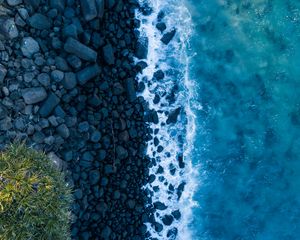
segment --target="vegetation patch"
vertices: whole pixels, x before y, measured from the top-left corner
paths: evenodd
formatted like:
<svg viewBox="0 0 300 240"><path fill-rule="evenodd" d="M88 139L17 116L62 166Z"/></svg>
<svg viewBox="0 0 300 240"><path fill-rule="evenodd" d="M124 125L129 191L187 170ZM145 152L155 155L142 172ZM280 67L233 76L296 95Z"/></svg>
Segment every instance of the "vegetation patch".
<svg viewBox="0 0 300 240"><path fill-rule="evenodd" d="M56 169L54 165L44 153L32 150L23 145L11 145L5 151L0 153L0 240L30 240L48 240L46 239L65 240L70 239L70 221L71 215L70 208L72 201L71 189L67 186L63 173Z"/></svg>

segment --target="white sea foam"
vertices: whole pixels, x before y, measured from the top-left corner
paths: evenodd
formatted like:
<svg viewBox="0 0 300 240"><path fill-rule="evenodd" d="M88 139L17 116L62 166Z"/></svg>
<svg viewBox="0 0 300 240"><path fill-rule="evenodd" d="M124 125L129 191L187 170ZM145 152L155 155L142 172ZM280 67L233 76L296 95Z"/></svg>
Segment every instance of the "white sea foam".
<svg viewBox="0 0 300 240"><path fill-rule="evenodd" d="M142 37L148 37L148 57L146 61L148 66L138 77L139 81L144 82L146 87L142 95L149 104L150 109L154 109L158 112L159 124L151 124L151 129L159 129L158 134L152 136L158 138L163 149L159 154L153 140L148 143L147 153L151 158L155 159L157 164L150 169L150 174L154 174L156 178L153 183L148 183L145 188L150 190L153 194L149 195L153 202L163 202L168 208L165 210L157 210L155 214L156 222L163 224L162 219L164 215L170 214L176 210L180 210L182 216L179 220L175 220L171 226L164 226L163 231L157 232L151 224L147 224L148 229L152 237L159 239L175 239L169 231L174 228L178 229L177 239L187 240L192 238L189 228L192 218L192 209L195 205L193 198L193 194L197 187L197 167L193 166L191 158L193 144L196 130L195 119L196 117L192 110L193 88L194 90L193 82L189 80L189 58L187 55L188 41L192 30L191 17L183 2L176 0L140 0L141 5L148 4L153 10L151 15L147 16L142 15L138 10L136 14L137 18L141 20L141 26L139 30ZM161 10L166 14L162 21L168 25L165 33L175 28L176 34L173 40L167 46L160 41L162 35L155 26L157 22L157 16ZM179 107L183 109L176 124L165 124L168 117L167 112L171 112ZM153 79L153 73L159 69L163 70L166 77L162 80L157 80ZM185 183L185 188L179 200L176 192L181 183ZM170 102L167 96L172 92L178 86L176 93L174 102ZM178 162L178 156L183 155L185 167L180 169ZM154 104L153 101L155 94L161 97L159 104ZM157 173L160 166L164 169L163 173Z"/></svg>

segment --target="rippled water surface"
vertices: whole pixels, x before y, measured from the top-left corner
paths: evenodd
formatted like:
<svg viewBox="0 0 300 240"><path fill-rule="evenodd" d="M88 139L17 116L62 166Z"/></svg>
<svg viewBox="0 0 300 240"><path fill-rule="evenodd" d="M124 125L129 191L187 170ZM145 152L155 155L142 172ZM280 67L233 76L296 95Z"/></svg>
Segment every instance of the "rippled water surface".
<svg viewBox="0 0 300 240"><path fill-rule="evenodd" d="M187 4L192 16L194 32L191 42L190 54L197 53L190 64L190 77L197 85L196 101L202 105L202 110L194 110L197 116L197 137L194 150L193 161L199 168L199 188L194 197L200 206L194 209L194 218L191 228L194 233L194 239L246 240L250 239L269 240L300 239L300 35L300 2L296 0L255 0L249 1L227 0L189 0Z"/></svg>

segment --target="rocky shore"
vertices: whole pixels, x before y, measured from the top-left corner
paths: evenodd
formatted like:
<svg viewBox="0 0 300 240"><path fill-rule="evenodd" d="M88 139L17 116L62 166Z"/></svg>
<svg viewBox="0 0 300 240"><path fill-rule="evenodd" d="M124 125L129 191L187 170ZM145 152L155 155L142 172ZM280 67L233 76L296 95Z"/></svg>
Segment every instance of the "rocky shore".
<svg viewBox="0 0 300 240"><path fill-rule="evenodd" d="M25 141L36 149L45 151L58 167L67 172L70 184L74 187L75 202L72 208L74 219L72 226L72 239L145 239L148 235L145 222L153 221L151 205L145 191L140 188L148 181L150 160L145 155L146 143L149 139L151 130L147 127L147 121L156 121L157 114L148 110L144 99L136 96L136 91L144 86L137 86L135 75L147 65L142 60L135 66L134 55L141 59L147 55L147 48L138 41L138 33L135 29L140 25L139 21L134 18L135 9L139 7L137 0L0 0L0 62L0 148L14 141Z"/></svg>

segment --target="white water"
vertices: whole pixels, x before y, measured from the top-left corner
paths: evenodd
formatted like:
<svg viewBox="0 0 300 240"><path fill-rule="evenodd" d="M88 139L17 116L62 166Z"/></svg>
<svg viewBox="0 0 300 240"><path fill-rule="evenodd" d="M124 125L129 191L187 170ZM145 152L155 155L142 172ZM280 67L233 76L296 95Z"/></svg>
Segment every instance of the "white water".
<svg viewBox="0 0 300 240"><path fill-rule="evenodd" d="M148 66L138 77L139 81L143 81L146 87L142 95L149 104L150 109L158 111L159 123L149 125L153 129L159 129L158 134L152 136L158 138L164 150L160 153L156 152L153 139L148 143L147 152L148 156L155 159L157 164L150 169L150 174L154 174L156 178L151 184L149 183L144 187L150 190L153 194L151 197L153 203L158 201L164 203L168 208L165 210L157 210L155 214L156 222L164 225L162 221L163 216L179 209L181 213L181 217L178 221L174 219L174 221L171 226L165 226L161 232L157 232L154 227L149 223L147 224L148 230L153 238L162 239L175 239L175 235L167 233L172 229L177 228L178 232L176 239L180 239L185 240L192 239L189 229L189 225L192 220L192 208L196 206L192 199L193 194L197 187L197 167L193 167L191 157L193 144L195 136L195 116L192 110L191 104L194 95L193 88L194 90L193 82L189 80L189 57L187 56L188 42L192 29L191 17L183 2L172 0L140 0L140 5L149 4L153 10L151 16L144 16L137 10L136 17L141 20L141 26L139 30L142 37L147 37L149 42L148 49L148 57L146 61ZM155 27L158 13L163 10L165 16L162 21L168 26L164 33L176 28L176 34L173 39L167 46L160 41L163 34ZM176 124L165 125L168 116L166 113L179 107L184 109L179 116ZM178 90L175 97L175 102L170 103L166 98L171 92L175 85L178 85ZM153 79L153 74L159 69L163 70L166 77L162 80ZM186 184L180 200L175 192L179 185L184 182ZM183 155L185 168L180 168L177 159L179 154ZM158 104L154 104L153 101L156 93L162 98ZM163 173L156 173L160 166L164 169ZM176 173L171 175L170 167ZM174 187L174 192L170 191L170 186ZM177 140L180 135L182 137L182 141ZM155 191L158 186L159 191Z"/></svg>

